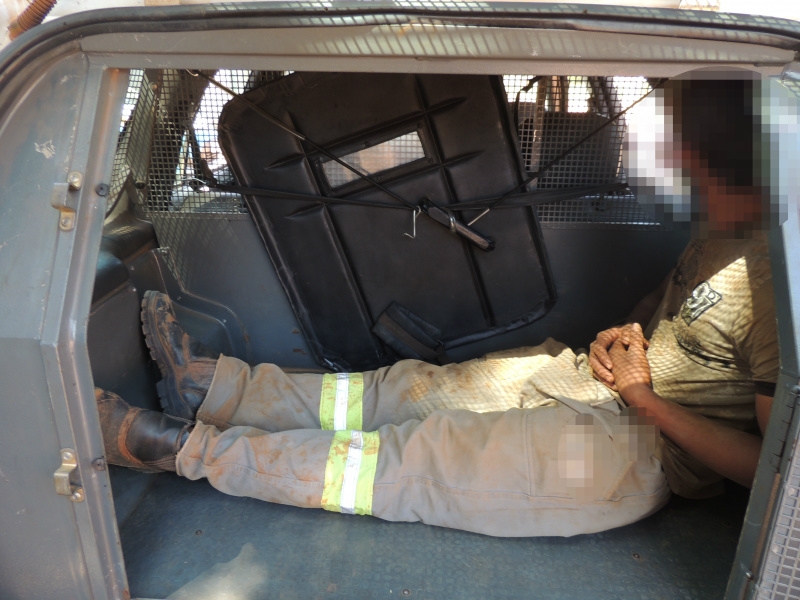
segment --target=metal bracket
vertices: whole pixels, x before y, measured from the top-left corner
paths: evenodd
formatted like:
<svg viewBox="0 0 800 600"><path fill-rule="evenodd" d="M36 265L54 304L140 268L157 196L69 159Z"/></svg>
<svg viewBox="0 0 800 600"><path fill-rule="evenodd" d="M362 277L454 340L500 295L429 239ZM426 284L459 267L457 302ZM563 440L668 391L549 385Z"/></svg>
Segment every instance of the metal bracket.
<svg viewBox="0 0 800 600"><path fill-rule="evenodd" d="M75 226L75 222L77 203L77 198L69 192L77 191L81 189L83 181L83 174L76 171L70 173L67 178L67 182L63 183L59 182L54 184L51 200L51 205L60 212L59 227L62 231L71 231Z"/></svg>
<svg viewBox="0 0 800 600"><path fill-rule="evenodd" d="M65 448L60 451L61 460L61 464L54 474L54 482L57 494L67 496L74 502L80 502L84 500L84 492L82 487L72 484L71 479L71 474L77 470L77 454L73 449Z"/></svg>

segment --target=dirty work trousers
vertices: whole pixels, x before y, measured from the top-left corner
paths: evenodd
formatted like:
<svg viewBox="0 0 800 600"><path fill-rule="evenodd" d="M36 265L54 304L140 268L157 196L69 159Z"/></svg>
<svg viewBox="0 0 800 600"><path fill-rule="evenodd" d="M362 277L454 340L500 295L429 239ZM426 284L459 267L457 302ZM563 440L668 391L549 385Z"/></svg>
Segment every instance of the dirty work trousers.
<svg viewBox="0 0 800 600"><path fill-rule="evenodd" d="M562 344L549 340L541 346L491 354L465 363L440 367L409 359L375 371L352 374L290 374L269 363L252 368L235 358L220 357L209 392L198 413L198 423L177 458L177 474L192 479L207 478L212 485L225 493L298 506L373 516L392 521L416 521L497 536L564 536L601 531L634 522L658 510L669 498L669 490L654 451L659 439L655 427L630 409L622 409L604 387L590 378L584 355L576 356Z"/></svg>

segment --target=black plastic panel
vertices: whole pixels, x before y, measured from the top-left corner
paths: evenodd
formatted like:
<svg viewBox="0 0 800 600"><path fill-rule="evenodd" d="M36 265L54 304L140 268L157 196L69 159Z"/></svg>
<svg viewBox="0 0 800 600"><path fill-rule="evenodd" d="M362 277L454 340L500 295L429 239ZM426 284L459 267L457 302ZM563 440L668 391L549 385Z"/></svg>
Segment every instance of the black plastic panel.
<svg viewBox="0 0 800 600"><path fill-rule="evenodd" d="M413 222L413 211L282 199L249 195L247 202L318 363L346 371L379 367L397 359L370 331L379 315L394 301L442 331L444 345L452 347L524 325L545 315L556 297L535 216L529 207L496 210L479 221L474 228L497 241L493 252L482 251L422 214ZM519 149L508 117L502 82L494 76L380 74L297 74L280 79L243 95L250 103L235 99L227 104L220 119L220 144L240 185L276 191L389 203L404 208L401 203L361 179L340 185L325 172L326 156L269 121L250 102L341 158L403 136L419 137L425 155L389 156L391 168L374 170L370 165L358 165L391 191L416 206L426 197L439 206L500 196L523 182ZM468 222L476 213L467 213L459 217ZM405 236L415 230L415 239Z"/></svg>

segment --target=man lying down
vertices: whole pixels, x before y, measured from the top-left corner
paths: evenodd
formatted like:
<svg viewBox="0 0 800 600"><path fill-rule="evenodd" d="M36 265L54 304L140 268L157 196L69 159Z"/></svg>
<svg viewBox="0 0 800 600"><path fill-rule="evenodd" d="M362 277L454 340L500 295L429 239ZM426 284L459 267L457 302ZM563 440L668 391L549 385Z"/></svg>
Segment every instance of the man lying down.
<svg viewBox="0 0 800 600"><path fill-rule="evenodd" d="M695 236L662 286L638 305L627 324L598 333L587 357L550 339L540 346L503 351L457 365L437 366L409 359L371 372L343 374L290 374L269 363L252 367L235 358L214 356L181 329L167 295L148 291L143 302L142 320L147 343L164 379L158 386L164 413L130 407L116 395L98 389L96 393L108 462L133 468L171 471L190 479L205 478L222 492L280 503L400 521L416 521L498 536L565 536L600 531L634 522L660 509L672 493L696 499L719 493L723 477L750 486L753 480L779 368L770 266L764 231L773 220L769 193L752 158L760 144L756 98L762 85L758 80L724 81L675 80L653 93L677 126L677 140L662 143L663 164L680 166L690 186ZM638 167L628 164L631 179Z"/></svg>

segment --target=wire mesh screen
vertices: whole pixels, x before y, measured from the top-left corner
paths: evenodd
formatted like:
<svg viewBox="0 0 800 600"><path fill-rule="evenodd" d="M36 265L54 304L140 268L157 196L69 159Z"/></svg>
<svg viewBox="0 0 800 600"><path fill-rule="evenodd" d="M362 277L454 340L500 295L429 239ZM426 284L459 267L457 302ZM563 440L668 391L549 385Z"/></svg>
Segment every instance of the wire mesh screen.
<svg viewBox="0 0 800 600"><path fill-rule="evenodd" d="M125 192L135 201L143 217L153 222L161 245L176 250L185 246L189 235L196 239L214 235L203 228L204 218L247 218L247 209L241 196L212 189L205 184L213 178L223 184L236 184L217 141L217 125L222 108L230 99L229 94L186 70L159 70L132 70L125 100L109 197L113 208ZM558 76L536 77L509 75L503 78L518 131L524 163L529 173L550 165L534 184L541 189L580 187L626 182L620 156L625 125L624 116L611 123L612 118L652 89L650 83L642 77L590 77ZM593 226L634 228L658 226L627 189L537 206L540 219L544 227L570 228ZM290 72L223 70L205 72L238 95L284 76ZM361 162L367 172L374 173L397 166L398 148L384 144L352 158ZM418 139L402 139L403 161L420 159L424 155ZM188 258L174 250L171 255L176 276L186 281ZM330 173L333 187L344 184L349 174ZM576 146L577 142L599 129L591 138ZM566 149L571 151L553 163ZM324 166L335 170L335 162Z"/></svg>
<svg viewBox="0 0 800 600"><path fill-rule="evenodd" d="M206 184L212 177L222 184L235 183L217 141L217 123L223 106L230 98L228 94L184 70L131 70L124 107L110 188L111 212L125 190L136 205L143 217L153 222L161 246L171 248L171 264L176 276L188 286L190 256L179 250L187 247L190 238L196 243L212 243L215 229L208 224L209 219L247 218L247 209L241 196L209 188ZM238 94L285 75L285 72L262 72L223 70L208 73Z"/></svg>
<svg viewBox="0 0 800 600"><path fill-rule="evenodd" d="M777 519L769 543L757 596L758 600L786 600L800 598L800 451L795 449L777 514Z"/></svg>
<svg viewBox="0 0 800 600"><path fill-rule="evenodd" d="M626 183L626 179L621 160L622 143L625 130L625 117L613 118L652 90L651 82L642 77L604 77L507 75L503 78L519 137L524 164L529 174L545 169L534 183L539 190ZM661 227L637 202L635 196L628 188L616 192L591 195L573 200L540 205L537 209L542 226L554 228L575 228L601 224L605 227L648 228Z"/></svg>
<svg viewBox="0 0 800 600"><path fill-rule="evenodd" d="M119 198L126 183L138 179L132 172L137 171L140 175L142 159L146 159L141 150L136 157L130 145L131 138L138 139L149 136L149 132L145 131L145 125L143 120L136 121L131 118L140 95L143 77L143 70L131 70L128 88L124 102L122 118L120 126L112 176L109 188L109 198L114 202Z"/></svg>

